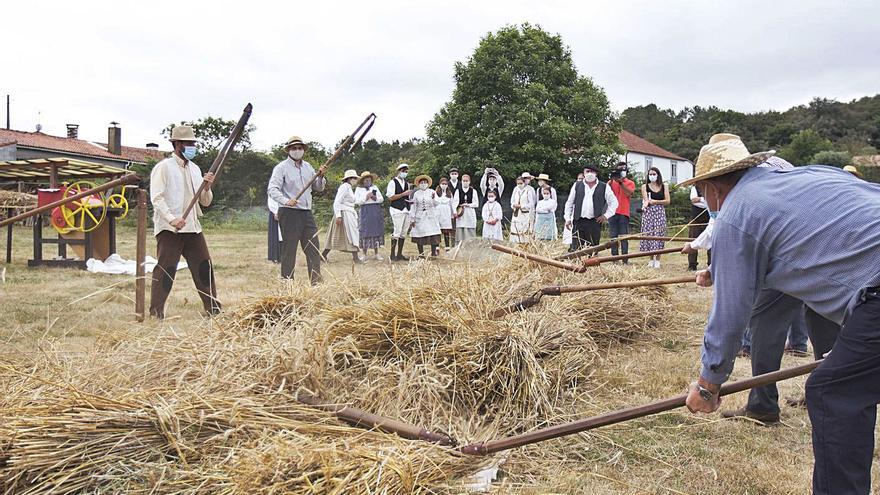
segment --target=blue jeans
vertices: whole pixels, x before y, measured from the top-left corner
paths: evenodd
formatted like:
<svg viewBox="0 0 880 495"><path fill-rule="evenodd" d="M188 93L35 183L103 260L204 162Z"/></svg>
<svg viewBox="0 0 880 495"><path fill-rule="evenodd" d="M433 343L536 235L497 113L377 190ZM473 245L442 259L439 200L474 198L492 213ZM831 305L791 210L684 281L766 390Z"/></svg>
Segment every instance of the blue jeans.
<svg viewBox="0 0 880 495"><path fill-rule="evenodd" d="M875 290L863 295L862 301L857 305L841 330L831 352L806 381L806 400L811 423L814 456L813 493L817 495L867 495L871 488L871 473L877 405L880 401L880 294Z"/></svg>
<svg viewBox="0 0 880 495"><path fill-rule="evenodd" d="M629 234L629 227L630 217L625 215L616 214L608 220L610 234L610 238L613 239ZM623 254L628 254L628 241L624 240L620 242L620 252ZM615 243L611 248L611 254L614 256L618 255L618 247Z"/></svg>

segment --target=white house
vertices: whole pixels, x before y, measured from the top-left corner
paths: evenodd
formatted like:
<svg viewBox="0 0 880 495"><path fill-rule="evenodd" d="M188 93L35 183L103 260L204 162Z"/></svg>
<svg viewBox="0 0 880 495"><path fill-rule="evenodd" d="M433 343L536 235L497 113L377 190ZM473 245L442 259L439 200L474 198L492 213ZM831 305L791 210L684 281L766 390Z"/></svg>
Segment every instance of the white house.
<svg viewBox="0 0 880 495"><path fill-rule="evenodd" d="M692 162L660 147L628 131L624 130L619 134L619 138L627 150L625 154L620 156L620 160L627 162L631 173L639 173L644 177L652 166L659 169L664 181L673 184L692 178L694 174L694 166Z"/></svg>

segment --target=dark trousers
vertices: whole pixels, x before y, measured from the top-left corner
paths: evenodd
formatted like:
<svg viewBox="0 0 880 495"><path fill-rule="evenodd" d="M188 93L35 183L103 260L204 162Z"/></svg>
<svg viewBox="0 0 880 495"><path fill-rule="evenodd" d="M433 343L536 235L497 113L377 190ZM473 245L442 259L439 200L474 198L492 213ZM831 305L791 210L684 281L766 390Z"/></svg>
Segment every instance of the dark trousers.
<svg viewBox="0 0 880 495"><path fill-rule="evenodd" d="M277 263L280 261L281 254L281 242L278 238L278 222L272 212L269 212L268 231L268 251L267 260Z"/></svg>
<svg viewBox="0 0 880 495"><path fill-rule="evenodd" d="M625 215L616 214L608 220L610 234L610 238L613 239L629 234L629 227L630 217ZM623 239L620 243L620 253L624 254L628 254L628 241ZM618 255L618 245L614 244L611 248L611 254L614 256Z"/></svg>
<svg viewBox="0 0 880 495"><path fill-rule="evenodd" d="M811 337L815 354L818 358L829 351L837 337L839 325L819 315L804 305L802 301L776 291L765 290L760 295L754 307L749 325L751 336L751 348L750 353L753 376L779 370L787 339L791 328L805 321L808 333ZM747 407L749 411L765 414L779 413L778 390L774 383L766 386L750 389Z"/></svg>
<svg viewBox="0 0 880 495"><path fill-rule="evenodd" d="M870 478L874 446L874 434L876 419L876 407L880 400L880 297L874 288L874 292L866 294L853 311L842 328L830 354L809 377L806 384L806 400L811 423L814 456L813 493L819 495L831 494L840 495L867 495L871 488Z"/></svg>
<svg viewBox="0 0 880 495"><path fill-rule="evenodd" d="M150 315L160 318L164 318L164 307L174 282L178 263L182 255L186 261L193 280L206 312L213 315L220 311L221 305L216 296L216 288L212 263L203 233L176 233L169 231L163 231L156 235L158 264L154 269L152 277L150 306L149 310Z"/></svg>
<svg viewBox="0 0 880 495"><path fill-rule="evenodd" d="M689 227L689 237L696 238L705 231L709 218L708 213L704 210L700 208L696 208L692 207L692 222L700 225L696 225ZM698 252L688 253L688 265L690 269L696 270L698 266ZM706 261L707 266L711 264L711 249L706 251L707 260Z"/></svg>
<svg viewBox="0 0 880 495"><path fill-rule="evenodd" d="M279 208L279 222L281 229L282 241L281 264L281 276L288 279L292 279L296 260L297 246L300 245L306 257L307 265L310 281L314 285L321 281L320 264L321 260L317 226L312 211L288 208Z"/></svg>
<svg viewBox="0 0 880 495"><path fill-rule="evenodd" d="M577 249L583 248L585 245L594 246L598 245L601 237L601 225L594 219L588 219L582 218L575 221L573 227L573 246Z"/></svg>

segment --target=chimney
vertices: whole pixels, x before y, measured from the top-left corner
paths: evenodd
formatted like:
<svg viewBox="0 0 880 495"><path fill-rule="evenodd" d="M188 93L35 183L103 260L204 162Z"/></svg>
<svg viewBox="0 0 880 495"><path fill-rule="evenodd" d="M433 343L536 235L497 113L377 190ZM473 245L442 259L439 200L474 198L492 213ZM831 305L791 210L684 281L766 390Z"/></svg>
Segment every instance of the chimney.
<svg viewBox="0 0 880 495"><path fill-rule="evenodd" d="M107 149L109 153L116 155L121 155L121 128L118 127L119 122L111 122L111 127L108 128L108 140Z"/></svg>
<svg viewBox="0 0 880 495"><path fill-rule="evenodd" d="M159 145L157 143L153 143L151 142L146 144L146 148L148 149L157 150L159 149Z"/></svg>
<svg viewBox="0 0 880 495"><path fill-rule="evenodd" d="M70 138L74 139L78 139L78 129L79 125L77 124L66 124L67 130L67 137Z"/></svg>

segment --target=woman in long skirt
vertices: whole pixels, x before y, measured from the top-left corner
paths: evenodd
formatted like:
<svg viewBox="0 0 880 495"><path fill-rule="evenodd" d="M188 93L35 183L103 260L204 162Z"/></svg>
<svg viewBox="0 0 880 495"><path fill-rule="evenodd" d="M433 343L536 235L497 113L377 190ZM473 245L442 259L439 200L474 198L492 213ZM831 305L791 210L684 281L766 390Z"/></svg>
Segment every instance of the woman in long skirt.
<svg viewBox="0 0 880 495"><path fill-rule="evenodd" d="M445 248L448 250L451 246L451 241L454 237L453 211L452 207L453 195L453 190L449 187L448 180L444 177L439 180L439 185L435 191L437 204L437 216L443 238Z"/></svg>
<svg viewBox="0 0 880 495"><path fill-rule="evenodd" d="M437 205L437 193L429 188L433 180L428 175L420 175L415 180L418 189L412 195L411 213L412 227L410 233L412 240L417 246L420 257L424 257L424 246L431 245L431 257L437 257L439 247L441 231L436 211Z"/></svg>
<svg viewBox="0 0 880 495"><path fill-rule="evenodd" d="M461 178L460 187L454 193L452 206L455 211L454 217L456 222L456 242L462 242L469 239L476 238L477 215L476 211L479 206L479 196L476 190L471 185L470 176L466 174Z"/></svg>
<svg viewBox="0 0 880 495"><path fill-rule="evenodd" d="M536 212L535 235L538 240L552 241L557 239L557 232L556 215L557 203L549 186L543 186L540 192L541 197L536 206Z"/></svg>
<svg viewBox="0 0 880 495"><path fill-rule="evenodd" d="M648 182L641 187L643 206L641 233L647 236L665 236L667 227L665 208L670 202L669 190L664 183L659 169L652 167L648 173ZM640 244L640 250L644 252L663 249L666 244L662 241L648 241L642 240ZM660 255L654 255L648 263L648 267L660 268Z"/></svg>
<svg viewBox="0 0 880 495"><path fill-rule="evenodd" d="M385 235L382 205L384 199L378 187L374 186L377 176L368 171L364 171L358 180L355 195L355 203L360 207L359 214L359 235L360 247L365 258L369 249L373 249L375 259L380 262L383 258L379 253L379 248L384 245Z"/></svg>
<svg viewBox="0 0 880 495"><path fill-rule="evenodd" d="M277 216L278 212L279 204L270 197L266 200L269 211L268 232L268 260L279 264L281 256L281 243L282 239Z"/></svg>
<svg viewBox="0 0 880 495"><path fill-rule="evenodd" d="M534 223L532 216L532 212L535 202L534 189L524 183L523 177L516 178L516 186L512 192L510 202L513 213L512 213L510 233L510 241L513 243L527 243L531 241Z"/></svg>
<svg viewBox="0 0 880 495"><path fill-rule="evenodd" d="M348 252L352 254L352 258L355 263L364 263L359 256L359 226L358 216L355 206L354 186L359 178L355 170L347 170L337 191L333 206L334 212L334 218L330 226L326 247L322 253L326 260L330 250Z"/></svg>

